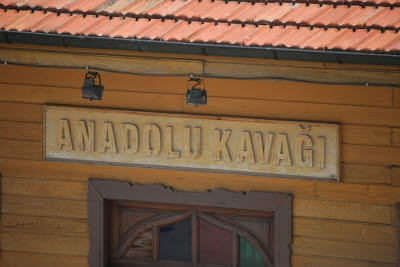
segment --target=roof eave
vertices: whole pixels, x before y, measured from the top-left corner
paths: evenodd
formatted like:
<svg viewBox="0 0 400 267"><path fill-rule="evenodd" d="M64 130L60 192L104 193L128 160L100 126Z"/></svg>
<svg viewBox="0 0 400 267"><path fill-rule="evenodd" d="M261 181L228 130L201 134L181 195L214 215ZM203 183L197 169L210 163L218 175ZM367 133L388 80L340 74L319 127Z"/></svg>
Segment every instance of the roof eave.
<svg viewBox="0 0 400 267"><path fill-rule="evenodd" d="M256 58L283 60L312 61L317 62L330 62L341 63L379 65L400 66L400 55L396 54L387 54L367 53L340 51L334 51L312 50L274 47L250 47L197 43L191 43L150 40L86 36L24 32L6 31L0 30L0 42L20 44L48 45L55 46L104 49L167 53L233 57Z"/></svg>

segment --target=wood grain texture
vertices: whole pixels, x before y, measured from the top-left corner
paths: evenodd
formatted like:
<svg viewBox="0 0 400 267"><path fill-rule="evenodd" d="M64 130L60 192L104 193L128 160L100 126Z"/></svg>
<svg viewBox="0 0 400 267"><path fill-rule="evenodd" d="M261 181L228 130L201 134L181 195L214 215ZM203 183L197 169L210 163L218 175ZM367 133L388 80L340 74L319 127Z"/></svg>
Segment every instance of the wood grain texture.
<svg viewBox="0 0 400 267"><path fill-rule="evenodd" d="M293 240L292 249L293 255L303 255L331 257L335 257L347 259L392 263L396 263L397 259L397 252L395 246L376 245L372 244L358 243L338 241L315 239L299 237L295 237Z"/></svg>
<svg viewBox="0 0 400 267"><path fill-rule="evenodd" d="M45 251L48 254L52 254L76 256L87 256L89 249L89 240L84 237L76 237L57 235L51 235L16 232L2 232L0 242L3 251L21 251L26 252L41 253Z"/></svg>
<svg viewBox="0 0 400 267"><path fill-rule="evenodd" d="M86 256L81 257L73 256L57 255L34 253L21 252L1 251L0 254L0 265L10 267L24 267L28 266L33 267L55 267L53 266L62 267L72 267L70 266L79 267L88 267L87 258Z"/></svg>
<svg viewBox="0 0 400 267"><path fill-rule="evenodd" d="M0 121L0 139L25 140L23 141L41 141L41 137L42 133L41 134L42 127L41 129L41 124L37 123L14 122L10 121Z"/></svg>
<svg viewBox="0 0 400 267"><path fill-rule="evenodd" d="M391 146L391 128L387 127L377 127L354 125L342 125L341 129L342 131L342 137L341 142L347 144L359 144L366 145L387 146Z"/></svg>
<svg viewBox="0 0 400 267"><path fill-rule="evenodd" d="M0 182L1 190L2 194L18 195L23 196L28 196L43 197L63 199L81 200L85 199L86 192L84 192L84 184L79 182L73 182L59 181L36 179L1 177Z"/></svg>
<svg viewBox="0 0 400 267"><path fill-rule="evenodd" d="M392 131L392 145L395 147L400 147L400 128L393 128Z"/></svg>
<svg viewBox="0 0 400 267"><path fill-rule="evenodd" d="M351 221L376 223L391 224L391 214L392 210L390 206L372 205L346 202L326 201L318 200L298 199L294 199L294 205L293 214L294 216L309 217L324 219L331 219Z"/></svg>
<svg viewBox="0 0 400 267"><path fill-rule="evenodd" d="M135 92L113 91L105 89L103 93L103 97L101 101L92 101L82 98L82 93L80 88L69 88L47 87L39 86L11 85L7 84L2 86L6 89L6 93L2 93L0 96L0 101L7 101L11 102L24 101L31 103L42 104L48 103L64 105L76 105L96 107L124 108L129 109L148 109L152 106L153 110L170 111L181 111L182 101L182 97L185 92L185 88L182 89L181 95L176 95L160 93ZM83 78L79 80L83 83Z"/></svg>
<svg viewBox="0 0 400 267"><path fill-rule="evenodd" d="M86 201L69 200L61 199L55 199L32 197L19 196L7 195L1 195L0 201L1 212L4 214L25 215L53 217L64 218L87 219L87 205Z"/></svg>
<svg viewBox="0 0 400 267"><path fill-rule="evenodd" d="M42 108L40 105L23 103L0 102L0 120L12 121L31 122L36 122L40 123L42 120Z"/></svg>
<svg viewBox="0 0 400 267"><path fill-rule="evenodd" d="M400 127L400 122L398 119L400 116L400 109L396 108L373 107L361 106L339 105L295 102L283 101L273 101L249 99L242 99L214 97L209 97L207 105L196 108L193 106L183 106L183 111L187 113L192 113L248 117L263 118L269 118L289 120L299 120L312 121L329 122L349 124L371 126Z"/></svg>
<svg viewBox="0 0 400 267"><path fill-rule="evenodd" d="M333 183L320 183L322 182L316 184L316 197L320 199L324 199L342 201L356 202L372 204L389 205L393 205L400 201L400 188L396 187L383 186L379 185L359 185L355 184Z"/></svg>
<svg viewBox="0 0 400 267"><path fill-rule="evenodd" d="M382 166L376 165L356 164L352 164L342 163L341 167L342 175L342 182L349 183L366 183L387 184L391 184L391 168L387 166L381 165Z"/></svg>
<svg viewBox="0 0 400 267"><path fill-rule="evenodd" d="M296 256L292 256L292 263L294 267L350 267L348 266L355 267L394 267L397 265L392 263L385 263L373 261L368 261L350 260L346 259L330 258L314 256L298 256L294 255Z"/></svg>
<svg viewBox="0 0 400 267"><path fill-rule="evenodd" d="M391 168L392 172L392 185L396 186L400 186L400 166L394 166Z"/></svg>
<svg viewBox="0 0 400 267"><path fill-rule="evenodd" d="M400 107L400 88L393 88L393 106L398 107Z"/></svg>
<svg viewBox="0 0 400 267"><path fill-rule="evenodd" d="M96 55L84 53L76 53L72 52L68 53L51 52L29 49L21 50L0 48L0 57L3 61L18 62L18 63L44 65L58 66L79 67L85 68L89 65L91 70L98 68L103 69L108 69L116 71L129 72L140 74L165 75L179 75L188 76L192 73L199 75L203 73L203 64L201 60L196 60L166 59L147 57L108 55Z"/></svg>
<svg viewBox="0 0 400 267"><path fill-rule="evenodd" d="M293 224L294 227L293 232L294 236L336 240L354 242L385 245L396 246L396 228L392 226L360 223L337 221L318 220L314 219L294 217Z"/></svg>
<svg viewBox="0 0 400 267"><path fill-rule="evenodd" d="M49 218L51 217L37 217L37 215L32 216L24 215L18 215L2 214L2 219L0 222L0 231L7 232L19 232L39 234L46 234L55 235L59 234L65 236L84 237L88 237L89 230L87 220L81 219Z"/></svg>
<svg viewBox="0 0 400 267"><path fill-rule="evenodd" d="M400 165L400 148L390 147L369 146L363 145L357 145L343 144L342 147L342 162L349 163L373 164L380 165Z"/></svg>
<svg viewBox="0 0 400 267"><path fill-rule="evenodd" d="M0 139L0 157L27 159L40 160L41 158L41 142L26 141L16 140L10 140Z"/></svg>

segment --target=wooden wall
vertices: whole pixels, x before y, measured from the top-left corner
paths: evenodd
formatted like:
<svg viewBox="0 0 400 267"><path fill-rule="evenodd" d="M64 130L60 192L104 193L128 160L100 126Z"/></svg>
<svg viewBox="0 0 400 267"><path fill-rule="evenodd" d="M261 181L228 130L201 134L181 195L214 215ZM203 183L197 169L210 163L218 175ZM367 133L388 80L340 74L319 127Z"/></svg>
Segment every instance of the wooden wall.
<svg viewBox="0 0 400 267"><path fill-rule="evenodd" d="M80 89L85 71L78 70L1 65L0 70L0 161L1 203L0 246L1 250L0 265L5 267L34 266L49 267L86 266L89 247L87 217L87 178L99 178L121 180L142 183L160 183L182 190L198 191L214 188L223 188L236 191L247 191L252 190L290 193L294 195L292 261L294 267L339 266L365 267L370 266L397 266L398 258L395 203L400 202L400 87L353 86L260 80L205 79L210 103L206 106L197 108L184 105L184 94L187 77L152 77L106 73L101 73L106 90L101 102L82 100ZM336 183L231 175L199 173L177 171L48 162L41 161L41 104L83 105L155 111L176 112L342 123L342 183ZM384 81L386 75L392 75L388 82L400 83L400 69L378 70L374 79ZM241 68L231 62L219 63L219 69L205 69L210 72L227 72ZM311 68L307 70L316 78L329 72ZM1 56L14 56L13 60L28 60L10 52ZM285 72L298 73L299 63L295 63L298 69L286 67ZM120 68L130 68L121 60L114 63ZM362 75L368 75L362 68L352 66ZM190 60L188 64L181 68L190 73ZM156 68L168 70L169 66L162 65ZM28 59L40 63L40 57ZM79 62L79 58L73 57L72 64ZM337 75L337 80L343 79L344 75ZM261 66L263 61L255 61Z"/></svg>

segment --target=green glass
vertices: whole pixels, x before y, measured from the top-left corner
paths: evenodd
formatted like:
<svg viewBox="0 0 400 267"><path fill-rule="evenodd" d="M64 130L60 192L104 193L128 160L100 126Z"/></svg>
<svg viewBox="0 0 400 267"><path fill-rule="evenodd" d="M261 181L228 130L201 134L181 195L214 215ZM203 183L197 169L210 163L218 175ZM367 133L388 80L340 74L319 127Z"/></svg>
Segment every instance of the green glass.
<svg viewBox="0 0 400 267"><path fill-rule="evenodd" d="M246 240L242 238L240 238L240 267L267 267L266 263L264 261L256 249Z"/></svg>

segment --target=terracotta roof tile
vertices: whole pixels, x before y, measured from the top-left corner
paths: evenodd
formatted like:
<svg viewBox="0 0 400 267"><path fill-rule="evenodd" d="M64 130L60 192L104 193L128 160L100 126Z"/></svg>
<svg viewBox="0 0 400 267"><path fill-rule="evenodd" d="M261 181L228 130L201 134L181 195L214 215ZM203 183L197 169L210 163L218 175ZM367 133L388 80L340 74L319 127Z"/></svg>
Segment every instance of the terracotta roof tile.
<svg viewBox="0 0 400 267"><path fill-rule="evenodd" d="M99 20L100 19L95 16L89 15L85 17L81 16L80 14L77 18L66 23L62 26L56 29L57 33L63 34L63 33L75 35L81 35L85 29L98 22Z"/></svg>
<svg viewBox="0 0 400 267"><path fill-rule="evenodd" d="M400 37L400 32L396 33L393 31L386 31L383 33L379 32L381 31L377 31L369 38L368 38L362 42L360 42L356 47L355 45L355 50L360 51L374 51L383 52L386 46L390 45L391 43Z"/></svg>
<svg viewBox="0 0 400 267"><path fill-rule="evenodd" d="M220 36L224 33L229 30L233 27L238 25L233 25L229 26L229 24L225 23L219 23L216 25L212 24L211 23L209 27L205 27L190 37L189 40L191 42L205 42L203 43L213 42Z"/></svg>
<svg viewBox="0 0 400 267"><path fill-rule="evenodd" d="M211 23L192 22L189 24L188 22L184 21L182 23L167 33L162 36L161 39L165 41L170 41L187 42L190 37L194 34L199 31L203 28L211 25Z"/></svg>
<svg viewBox="0 0 400 267"><path fill-rule="evenodd" d="M265 4L261 3L254 3L256 4L249 3L245 3L244 7L232 14L226 19L229 21L246 22L248 23L253 22L254 18L262 12L263 12L263 8L265 7Z"/></svg>
<svg viewBox="0 0 400 267"><path fill-rule="evenodd" d="M367 21L377 15L385 9L382 7L374 8L376 7L368 7L370 6L362 8L360 7L355 7L355 10L354 10L349 14L338 21L337 24L339 26L348 26L363 27Z"/></svg>
<svg viewBox="0 0 400 267"><path fill-rule="evenodd" d="M184 18L199 19L201 15L202 15L206 12L221 3L218 1L204 0L200 2L198 1L192 1L183 7L173 13L173 15L179 18Z"/></svg>
<svg viewBox="0 0 400 267"><path fill-rule="evenodd" d="M136 38L141 39L152 39L152 40L156 39L160 40L162 35L166 34L181 23L182 23L182 21L178 22L178 23L173 20L166 20L164 21L160 20L156 20L156 22L154 23L149 27L144 28L144 29L136 34Z"/></svg>
<svg viewBox="0 0 400 267"><path fill-rule="evenodd" d="M127 21L120 17L115 17L110 19L109 17L101 17L103 18L99 19L98 23L92 24L92 26L85 28L82 32L83 35L102 36L108 36L109 33L117 28Z"/></svg>
<svg viewBox="0 0 400 267"><path fill-rule="evenodd" d="M288 27L276 26L271 28L270 26L266 26L264 27L260 27L260 29L248 39L244 42L245 45L249 45L262 46L271 45L273 41L290 29L294 27L290 26Z"/></svg>
<svg viewBox="0 0 400 267"><path fill-rule="evenodd" d="M119 11L123 14L129 14L142 15L144 14L155 7L166 1L167 0L154 0L150 1L146 0L139 0Z"/></svg>
<svg viewBox="0 0 400 267"><path fill-rule="evenodd" d="M135 20L137 19L125 19L125 23L122 24L108 34L110 35L108 36L113 37L132 38L136 37L136 34L146 28L149 27L156 22L158 21L156 20L150 21L147 19L142 18L142 19Z"/></svg>
<svg viewBox="0 0 400 267"><path fill-rule="evenodd" d="M359 11L357 9L362 7L355 6L357 7L350 7L342 5L336 7L330 6L323 12L309 21L308 22L307 24L311 25L322 26L334 26L338 24L336 23L347 16L350 13Z"/></svg>
<svg viewBox="0 0 400 267"><path fill-rule="evenodd" d="M368 30L359 29L354 31L350 29L348 29L348 30L328 44L326 47L330 49L353 50L358 44L367 38L372 34L375 33L375 30L367 31Z"/></svg>
<svg viewBox="0 0 400 267"><path fill-rule="evenodd" d="M245 25L243 28L241 25L237 25L237 26L226 32L222 35L217 38L216 38L215 42L218 43L222 43L238 45L243 45L243 42L248 39L259 29L257 26L251 25Z"/></svg>
<svg viewBox="0 0 400 267"><path fill-rule="evenodd" d="M155 7L147 12L147 14L152 15L165 16L172 15L173 13L181 8L186 5L190 3L191 0L186 1L184 0L166 0L166 1Z"/></svg>
<svg viewBox="0 0 400 267"><path fill-rule="evenodd" d="M392 26L399 21L400 15L400 8L393 9L387 8L385 8L385 10L381 12L376 16L367 21L366 24L368 26L375 26L388 27Z"/></svg>
<svg viewBox="0 0 400 267"><path fill-rule="evenodd" d="M299 48L304 48L318 50L324 50L326 49L326 45L328 44L346 31L342 29L340 30L332 28L329 29L320 31L316 31L314 35L311 36L298 45Z"/></svg>
<svg viewBox="0 0 400 267"><path fill-rule="evenodd" d="M7 11L0 8L0 28L7 31L40 32L55 34L106 36L110 38L133 38L180 42L193 42L251 46L295 47L300 49L339 50L385 53L398 53L400 49L400 0L311 0L306 3L295 0L289 3L272 3L264 2L254 3L229 0L225 1L219 0L0 0L0 6L7 6ZM373 6L364 6L360 3L366 3Z"/></svg>
<svg viewBox="0 0 400 267"><path fill-rule="evenodd" d="M266 22L273 22L279 20L289 14L295 10L299 7L299 4L294 4L282 3L284 4L276 3L273 3L265 5L261 12L256 15L253 20L255 22L265 21Z"/></svg>
<svg viewBox="0 0 400 267"><path fill-rule="evenodd" d="M204 19L221 20L226 20L229 16L233 14L245 5L247 3L243 2L239 3L240 2L228 2L226 5L224 2L220 2L220 4L215 6L202 14L200 17Z"/></svg>
<svg viewBox="0 0 400 267"><path fill-rule="evenodd" d="M33 26L32 25L31 31L36 32L52 33L56 33L57 29L62 26L69 22L73 21L75 19L79 18L79 15L75 14L71 15L67 14L62 14L58 15L54 13L53 13L45 19Z"/></svg>
<svg viewBox="0 0 400 267"><path fill-rule="evenodd" d="M280 18L280 21L284 23L290 22L301 23L310 24L309 22L326 11L332 7L327 5L320 7L320 5L314 4L309 5L303 4L299 4L293 11L284 16L285 17Z"/></svg>

